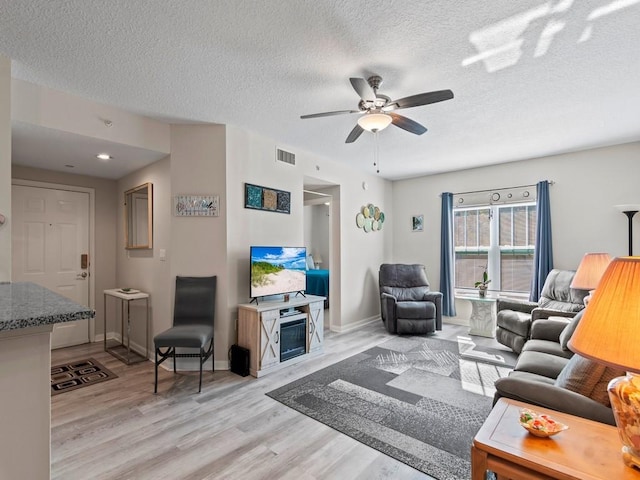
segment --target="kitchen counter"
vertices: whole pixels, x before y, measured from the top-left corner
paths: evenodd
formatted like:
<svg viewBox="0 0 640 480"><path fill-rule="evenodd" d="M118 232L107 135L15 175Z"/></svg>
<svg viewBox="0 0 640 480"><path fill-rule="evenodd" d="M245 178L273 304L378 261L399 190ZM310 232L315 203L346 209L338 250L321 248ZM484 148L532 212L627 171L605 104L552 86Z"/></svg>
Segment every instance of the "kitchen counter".
<svg viewBox="0 0 640 480"><path fill-rule="evenodd" d="M89 308L81 306L58 294L31 282L0 283L0 332L4 331L34 327L91 318L95 317L95 312Z"/></svg>
<svg viewBox="0 0 640 480"><path fill-rule="evenodd" d="M51 362L51 333L55 323L94 318L95 312L43 287L30 282L0 283L0 424L2 428L0 439L0 479L32 479L45 480L50 478Z"/></svg>

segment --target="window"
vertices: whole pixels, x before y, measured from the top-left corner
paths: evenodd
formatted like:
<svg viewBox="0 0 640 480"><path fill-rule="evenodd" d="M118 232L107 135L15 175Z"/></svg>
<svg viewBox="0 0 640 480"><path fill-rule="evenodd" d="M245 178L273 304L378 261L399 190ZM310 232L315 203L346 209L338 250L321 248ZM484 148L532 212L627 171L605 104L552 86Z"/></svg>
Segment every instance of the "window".
<svg viewBox="0 0 640 480"><path fill-rule="evenodd" d="M529 292L533 267L533 258L535 239L536 215L536 203L498 205L455 209L454 214L455 270L456 288L474 288L474 283L480 279L485 265L488 269L491 290L518 292Z"/></svg>

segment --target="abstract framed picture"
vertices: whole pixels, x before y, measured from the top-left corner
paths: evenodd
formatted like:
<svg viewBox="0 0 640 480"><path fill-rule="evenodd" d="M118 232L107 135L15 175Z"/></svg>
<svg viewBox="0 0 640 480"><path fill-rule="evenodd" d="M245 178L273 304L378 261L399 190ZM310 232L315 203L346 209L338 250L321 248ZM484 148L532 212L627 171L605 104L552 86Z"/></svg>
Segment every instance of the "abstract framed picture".
<svg viewBox="0 0 640 480"><path fill-rule="evenodd" d="M415 215L413 216L412 217L412 231L415 232L422 232L423 230L423 226L424 216L422 215Z"/></svg>
<svg viewBox="0 0 640 480"><path fill-rule="evenodd" d="M245 208L282 213L290 214L290 192L280 190L272 188L246 183L245 184Z"/></svg>

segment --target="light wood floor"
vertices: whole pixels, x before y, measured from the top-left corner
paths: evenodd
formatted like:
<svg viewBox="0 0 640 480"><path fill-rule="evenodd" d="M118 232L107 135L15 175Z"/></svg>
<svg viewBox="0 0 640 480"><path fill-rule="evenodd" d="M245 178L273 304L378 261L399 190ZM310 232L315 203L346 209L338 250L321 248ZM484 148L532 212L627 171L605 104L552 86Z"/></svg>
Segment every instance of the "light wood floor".
<svg viewBox="0 0 640 480"><path fill-rule="evenodd" d="M117 374L120 378L52 397L52 479L194 479L425 479L429 477L269 398L265 393L319 369L380 343L390 337L380 321L343 335L326 332L324 355L260 378L242 377L226 371L207 372L203 374L202 393L197 394L198 372L174 374L160 369L159 394L153 395L153 364L149 362L128 366L103 351L101 342L52 351L52 364L93 357ZM466 334L466 328L446 324L437 337L453 339L459 334ZM497 346L493 340L474 337L477 341Z"/></svg>

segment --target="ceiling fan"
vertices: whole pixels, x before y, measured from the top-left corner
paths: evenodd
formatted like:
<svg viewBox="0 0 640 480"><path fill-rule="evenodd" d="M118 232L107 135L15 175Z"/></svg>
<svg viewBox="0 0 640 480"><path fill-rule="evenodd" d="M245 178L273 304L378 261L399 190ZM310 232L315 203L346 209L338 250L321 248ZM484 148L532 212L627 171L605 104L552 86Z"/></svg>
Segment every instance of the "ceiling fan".
<svg viewBox="0 0 640 480"><path fill-rule="evenodd" d="M454 96L452 90L444 90L428 92L414 95L395 100L385 95L377 93L383 79L379 76L371 76L366 80L362 78L350 78L351 84L361 99L356 110L344 110L304 115L299 118L306 119L345 114L357 113L362 115L355 126L347 137L345 143L352 143L357 140L364 130L375 133L380 131L392 124L413 134L420 135L427 131L425 127L417 122L394 112L396 110L426 105L452 99Z"/></svg>

